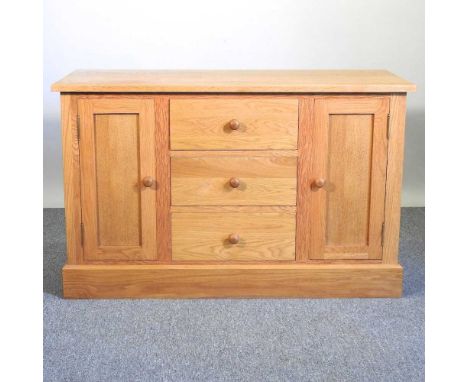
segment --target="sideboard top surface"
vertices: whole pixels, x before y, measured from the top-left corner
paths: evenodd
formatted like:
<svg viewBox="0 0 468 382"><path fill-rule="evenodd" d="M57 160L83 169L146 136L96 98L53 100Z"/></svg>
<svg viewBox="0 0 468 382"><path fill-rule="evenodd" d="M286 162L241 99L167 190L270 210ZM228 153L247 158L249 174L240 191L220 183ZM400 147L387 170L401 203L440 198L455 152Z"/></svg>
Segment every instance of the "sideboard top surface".
<svg viewBox="0 0 468 382"><path fill-rule="evenodd" d="M172 93L342 93L401 93L415 91L415 85L385 70L195 70L185 71L167 70L76 70L52 85L52 90L60 92L141 92Z"/></svg>

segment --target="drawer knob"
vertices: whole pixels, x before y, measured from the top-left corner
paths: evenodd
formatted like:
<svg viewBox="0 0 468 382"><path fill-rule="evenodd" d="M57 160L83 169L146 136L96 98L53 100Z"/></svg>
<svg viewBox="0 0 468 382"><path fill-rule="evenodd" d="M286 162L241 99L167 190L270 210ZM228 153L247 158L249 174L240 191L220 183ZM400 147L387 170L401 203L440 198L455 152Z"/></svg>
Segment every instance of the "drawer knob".
<svg viewBox="0 0 468 382"><path fill-rule="evenodd" d="M154 182L154 179L152 177L148 176L146 177L144 177L142 182L145 187L149 187L153 186Z"/></svg>
<svg viewBox="0 0 468 382"><path fill-rule="evenodd" d="M240 239L240 236L238 234L234 233L232 234L230 234L228 239L231 244L235 244L239 243Z"/></svg>
<svg viewBox="0 0 468 382"><path fill-rule="evenodd" d="M322 188L325 184L326 183L325 179L321 178L316 179L313 183L313 186L317 188Z"/></svg>
<svg viewBox="0 0 468 382"><path fill-rule="evenodd" d="M236 119L232 119L229 123L229 128L230 126L231 130L238 130L240 127L240 122Z"/></svg>
<svg viewBox="0 0 468 382"><path fill-rule="evenodd" d="M229 180L229 184L230 184L232 188L238 188L240 185L240 179L236 178L232 178Z"/></svg>

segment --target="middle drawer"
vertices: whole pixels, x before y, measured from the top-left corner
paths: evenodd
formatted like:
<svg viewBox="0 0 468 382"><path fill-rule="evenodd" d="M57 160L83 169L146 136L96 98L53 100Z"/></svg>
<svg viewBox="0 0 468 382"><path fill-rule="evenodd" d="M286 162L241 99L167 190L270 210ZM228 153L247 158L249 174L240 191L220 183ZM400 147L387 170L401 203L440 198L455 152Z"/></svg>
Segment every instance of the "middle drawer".
<svg viewBox="0 0 468 382"><path fill-rule="evenodd" d="M283 205L296 205L297 171L297 157L292 155L258 156L224 156L220 153L213 157L208 156L184 157L171 157L171 191L172 205Z"/></svg>

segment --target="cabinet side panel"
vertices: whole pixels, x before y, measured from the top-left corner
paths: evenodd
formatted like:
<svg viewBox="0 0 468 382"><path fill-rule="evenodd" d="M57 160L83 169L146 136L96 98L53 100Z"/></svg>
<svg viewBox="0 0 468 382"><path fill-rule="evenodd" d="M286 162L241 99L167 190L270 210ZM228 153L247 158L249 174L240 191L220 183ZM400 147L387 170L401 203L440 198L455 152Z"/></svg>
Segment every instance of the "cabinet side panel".
<svg viewBox="0 0 468 382"><path fill-rule="evenodd" d="M80 191L80 172L79 149L77 130L77 103L75 96L61 94L61 118L62 140L63 167L64 175L64 201L66 224L67 254L67 262L70 264L77 264L82 262L81 231L81 214Z"/></svg>
<svg viewBox="0 0 468 382"><path fill-rule="evenodd" d="M157 260L163 262L171 261L171 236L170 213L171 196L170 183L170 166L169 143L169 98L165 97L155 97L156 131L156 153L157 195L156 200L157 206L156 210L157 222L156 232L157 238Z"/></svg>
<svg viewBox="0 0 468 382"><path fill-rule="evenodd" d="M392 95L390 101L390 129L389 134L388 159L385 210L385 231L383 253L383 263L390 264L398 264L399 244L400 220L400 209L404 151L405 118L406 108L406 95Z"/></svg>

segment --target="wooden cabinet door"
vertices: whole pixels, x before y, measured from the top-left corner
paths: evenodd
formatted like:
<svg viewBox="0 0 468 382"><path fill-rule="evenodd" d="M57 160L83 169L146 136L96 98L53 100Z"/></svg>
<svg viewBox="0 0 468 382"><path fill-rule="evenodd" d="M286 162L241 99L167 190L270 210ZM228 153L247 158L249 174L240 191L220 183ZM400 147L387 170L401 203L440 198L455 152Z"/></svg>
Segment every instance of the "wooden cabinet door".
<svg viewBox="0 0 468 382"><path fill-rule="evenodd" d="M98 98L78 99L78 111L80 119L80 153L83 243L83 255L85 261L156 260L156 202L155 123L154 100L141 98L123 98Z"/></svg>
<svg viewBox="0 0 468 382"><path fill-rule="evenodd" d="M382 259L382 234L384 218L385 187L387 162L387 128L389 108L389 99L385 97L325 97L315 99L313 111L312 141L310 160L311 171L310 198L311 217L310 226L311 232L309 259Z"/></svg>

